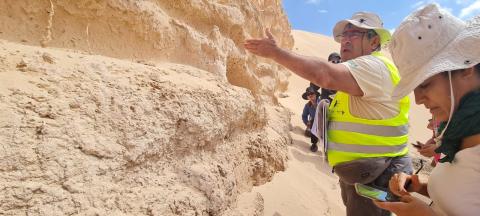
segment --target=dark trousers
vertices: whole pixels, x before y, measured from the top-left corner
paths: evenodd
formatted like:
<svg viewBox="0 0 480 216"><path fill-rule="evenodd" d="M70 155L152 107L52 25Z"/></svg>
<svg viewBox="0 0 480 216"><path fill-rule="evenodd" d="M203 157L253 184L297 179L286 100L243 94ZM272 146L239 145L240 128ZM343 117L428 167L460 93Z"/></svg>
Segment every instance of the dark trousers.
<svg viewBox="0 0 480 216"><path fill-rule="evenodd" d="M390 212L379 208L375 206L371 199L366 198L361 196L357 194L355 189L353 185L348 184L340 179L340 184L342 199L347 211L347 216L388 216L392 214ZM403 157L399 157L393 158L390 165L381 175L376 178L373 182L369 183L378 187L388 190L388 183L393 174L400 172L404 172L410 174L413 172L412 167L412 163L410 157L405 156Z"/></svg>
<svg viewBox="0 0 480 216"><path fill-rule="evenodd" d="M318 138L313 134L312 133L310 139L311 137L311 144L316 144L318 142Z"/></svg>

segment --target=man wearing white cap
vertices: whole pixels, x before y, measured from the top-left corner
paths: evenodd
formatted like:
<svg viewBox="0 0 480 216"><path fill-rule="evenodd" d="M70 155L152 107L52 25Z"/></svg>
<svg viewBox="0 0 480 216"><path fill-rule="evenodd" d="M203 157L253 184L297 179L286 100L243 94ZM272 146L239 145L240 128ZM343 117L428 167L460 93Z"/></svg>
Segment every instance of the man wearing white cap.
<svg viewBox="0 0 480 216"><path fill-rule="evenodd" d="M390 49L393 59L398 66L402 79L393 92L393 98L400 98L414 91L416 104L423 104L441 124L439 128L440 135L434 139L437 147L434 152L443 154L441 158L427 181L423 181L416 175L410 175L403 173L395 174L391 179L389 185L392 192L400 196L401 202L375 202L379 206L389 210L400 216L427 216L432 215L469 216L480 215L480 62L480 15L467 22L458 19L445 10L441 9L435 4L431 4L414 12L403 21L394 33ZM415 192L429 197L433 201L430 205L415 197L411 196L409 192Z"/></svg>
<svg viewBox="0 0 480 216"><path fill-rule="evenodd" d="M263 57L272 59L302 77L322 87L338 91L329 108L328 145L327 155L329 164L333 167L340 180L343 201L347 208L347 215L390 215L390 212L381 209L376 206L368 199L357 195L354 188L354 183L361 183L383 188L387 188L390 177L397 172L412 173L411 160L407 155L409 98L405 97L398 99L391 99L393 90L400 80L396 66L379 52L382 46L390 40L390 32L383 28L383 23L376 14L365 12L358 12L353 15L351 19L343 20L337 23L333 30L335 40L341 44L341 57L344 62L340 64L334 64L322 59L298 55L290 51L278 47L270 31L266 31L267 38L249 40L245 41L245 48L252 53Z"/></svg>

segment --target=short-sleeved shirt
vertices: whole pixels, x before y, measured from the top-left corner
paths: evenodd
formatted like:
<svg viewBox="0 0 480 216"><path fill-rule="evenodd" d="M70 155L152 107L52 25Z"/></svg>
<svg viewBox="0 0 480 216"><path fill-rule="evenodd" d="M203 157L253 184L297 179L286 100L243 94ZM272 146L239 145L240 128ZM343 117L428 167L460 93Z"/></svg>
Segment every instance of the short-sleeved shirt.
<svg viewBox="0 0 480 216"><path fill-rule="evenodd" d="M394 87L390 72L382 60L371 55L366 55L341 63L347 67L360 87L364 94L363 96L350 96L350 103L349 105L351 114L356 117L367 119L387 119L395 116L400 112L399 102L391 99L391 97Z"/></svg>

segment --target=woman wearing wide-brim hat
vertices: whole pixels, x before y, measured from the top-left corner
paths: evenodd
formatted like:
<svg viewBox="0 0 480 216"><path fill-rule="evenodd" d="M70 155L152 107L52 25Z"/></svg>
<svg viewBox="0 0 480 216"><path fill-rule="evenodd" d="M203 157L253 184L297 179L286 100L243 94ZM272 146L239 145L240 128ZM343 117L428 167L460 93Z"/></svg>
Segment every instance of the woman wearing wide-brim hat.
<svg viewBox="0 0 480 216"><path fill-rule="evenodd" d="M317 142L318 144L318 138L313 134L311 132L312 125L315 117L317 102L319 94L314 87L311 86L307 88L306 89L305 93L302 94L302 98L309 101L304 105L304 108L302 114L302 120L306 127L305 132L306 136L311 138L311 143L310 150L315 153L318 149Z"/></svg>
<svg viewBox="0 0 480 216"><path fill-rule="evenodd" d="M427 182L420 181L417 175L409 175L402 173L395 174L390 180L389 185L390 190L401 198L401 202L374 202L380 207L391 211L400 216L431 215L479 215L480 209L480 15L467 22L458 19L436 5L431 4L413 13L402 22L393 35L390 47L390 51L402 77L401 81L394 91L394 97L402 97L414 91L416 103L425 105L436 119L442 121L439 130L440 134L435 140L438 147L435 151L442 154L440 162L433 170ZM429 197L434 202L430 205L410 195L409 192L416 192Z"/></svg>

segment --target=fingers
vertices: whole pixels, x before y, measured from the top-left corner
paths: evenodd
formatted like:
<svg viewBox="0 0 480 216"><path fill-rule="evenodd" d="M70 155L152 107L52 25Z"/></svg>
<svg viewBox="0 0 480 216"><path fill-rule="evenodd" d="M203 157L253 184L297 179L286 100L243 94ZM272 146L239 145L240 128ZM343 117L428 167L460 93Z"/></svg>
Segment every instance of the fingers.
<svg viewBox="0 0 480 216"><path fill-rule="evenodd" d="M254 49L259 45L257 44L245 43L244 46L245 48L250 49Z"/></svg>
<svg viewBox="0 0 480 216"><path fill-rule="evenodd" d="M405 196L400 197L400 201L405 203L409 203L413 201L414 200L413 196L409 195L405 195Z"/></svg>
<svg viewBox="0 0 480 216"><path fill-rule="evenodd" d="M373 200L374 204L380 208L387 210L391 212L395 212L399 210L397 209L401 209L404 204L401 202L382 202Z"/></svg>
<svg viewBox="0 0 480 216"><path fill-rule="evenodd" d="M418 175L412 175L411 178L412 183L411 185L412 191L417 192L421 189L421 183Z"/></svg>
<svg viewBox="0 0 480 216"><path fill-rule="evenodd" d="M436 148L436 146L432 144L433 145L428 145L422 146L422 148L417 151L422 155L426 157L431 157L433 156L435 152L434 151Z"/></svg>
<svg viewBox="0 0 480 216"><path fill-rule="evenodd" d="M267 27L265 32L268 39L273 40L274 40L274 38L272 34L271 33L269 27L268 29Z"/></svg>
<svg viewBox="0 0 480 216"><path fill-rule="evenodd" d="M419 176L417 175L412 175L411 177L412 183L420 183Z"/></svg>
<svg viewBox="0 0 480 216"><path fill-rule="evenodd" d="M251 52L255 54L256 49L257 51L259 44L260 46L261 41L259 40L252 39L250 40L246 40L244 43L244 48Z"/></svg>
<svg viewBox="0 0 480 216"><path fill-rule="evenodd" d="M255 53L257 50L255 46L253 46L245 45L244 48L249 51L253 53Z"/></svg>
<svg viewBox="0 0 480 216"><path fill-rule="evenodd" d="M269 30L266 30L267 36L269 38L257 39L251 39L245 40L244 44L244 48L250 52L256 55L267 58L272 58L281 50L276 44L275 40L274 40L272 35Z"/></svg>
<svg viewBox="0 0 480 216"><path fill-rule="evenodd" d="M391 208L390 202L382 202L374 200L373 201L373 202L377 207L391 211L392 211Z"/></svg>
<svg viewBox="0 0 480 216"><path fill-rule="evenodd" d="M438 147L434 144L425 144L427 145L423 145L422 148L419 149L418 152L419 153L424 156L427 157L432 157L435 153L435 149Z"/></svg>
<svg viewBox="0 0 480 216"><path fill-rule="evenodd" d="M262 40L260 39L249 39L245 40L245 43L250 44L257 44L261 43Z"/></svg>
<svg viewBox="0 0 480 216"><path fill-rule="evenodd" d="M434 144L435 144L435 140L432 138L430 138L425 144L425 145Z"/></svg>
<svg viewBox="0 0 480 216"><path fill-rule="evenodd" d="M401 197L399 202L382 202L374 200L374 204L380 208L393 212L397 212L405 210L407 208L408 208L407 204L413 201L413 197L409 195L406 195Z"/></svg>
<svg viewBox="0 0 480 216"><path fill-rule="evenodd" d="M401 216L422 215L433 215L430 213L432 213L428 206L420 200L419 199L409 195L405 195L407 196L402 196L399 202L382 202L374 201L374 204L378 206L378 207L389 211L395 213L395 215Z"/></svg>
<svg viewBox="0 0 480 216"><path fill-rule="evenodd" d="M257 55L259 55L259 51L257 49L253 48L245 48L251 53Z"/></svg>
<svg viewBox="0 0 480 216"><path fill-rule="evenodd" d="M395 173L391 178L389 182L389 188L391 192L398 196L400 196L407 195L408 193L406 189L404 187L406 182L409 178L410 177L406 174L404 173Z"/></svg>

